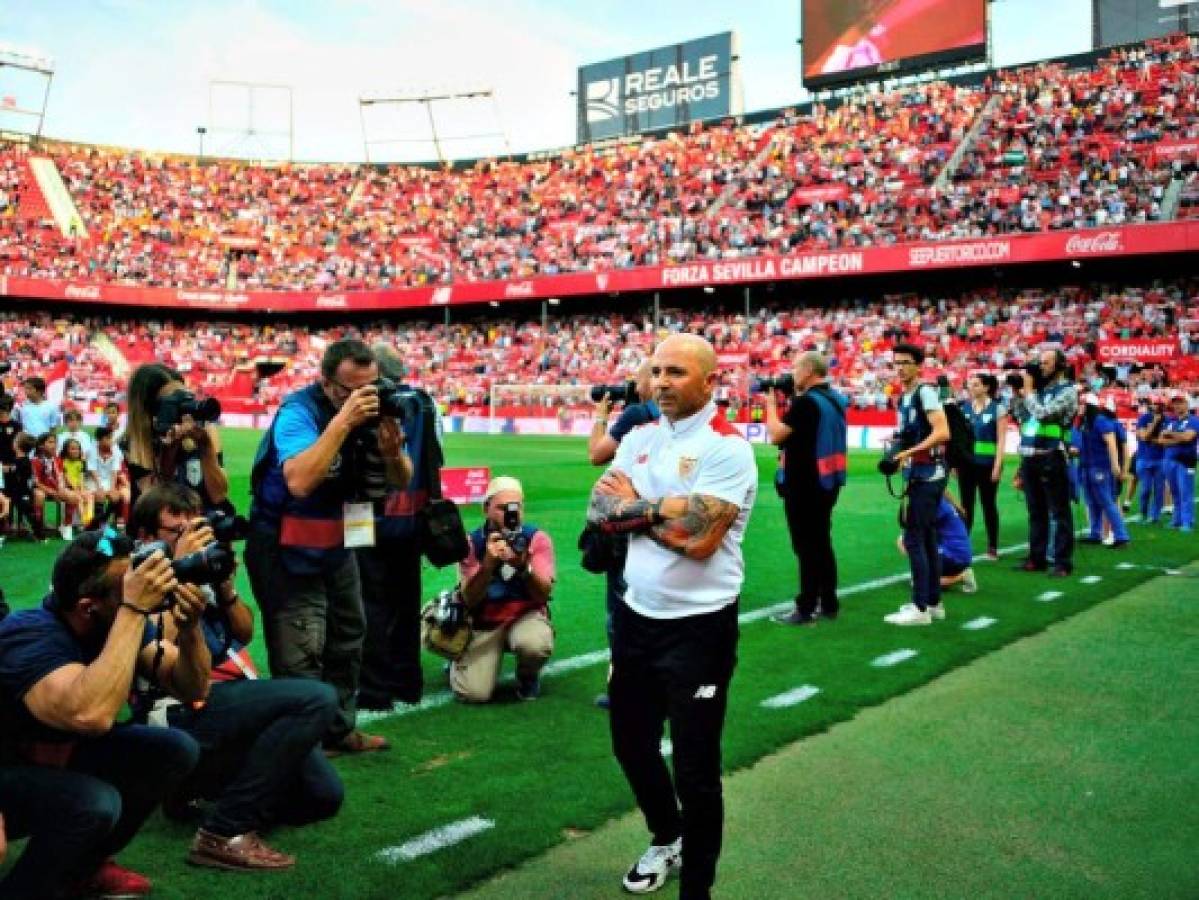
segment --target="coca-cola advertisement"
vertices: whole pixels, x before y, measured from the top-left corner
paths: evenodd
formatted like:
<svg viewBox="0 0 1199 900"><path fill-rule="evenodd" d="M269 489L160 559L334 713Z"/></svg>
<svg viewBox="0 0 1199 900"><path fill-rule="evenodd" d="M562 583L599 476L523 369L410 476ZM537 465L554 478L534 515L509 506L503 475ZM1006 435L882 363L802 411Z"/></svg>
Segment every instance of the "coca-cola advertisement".
<svg viewBox="0 0 1199 900"><path fill-rule="evenodd" d="M1114 230L1094 233L1072 235L1066 243L1065 252L1067 256L1106 255L1118 254L1124 251L1122 233Z"/></svg>

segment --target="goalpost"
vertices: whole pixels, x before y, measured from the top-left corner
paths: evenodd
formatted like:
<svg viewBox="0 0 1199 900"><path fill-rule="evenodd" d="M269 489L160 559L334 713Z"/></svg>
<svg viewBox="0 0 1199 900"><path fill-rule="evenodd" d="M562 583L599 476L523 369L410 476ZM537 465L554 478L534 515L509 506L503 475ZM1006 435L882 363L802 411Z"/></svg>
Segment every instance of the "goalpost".
<svg viewBox="0 0 1199 900"><path fill-rule="evenodd" d="M492 383L490 394L488 433L586 434L590 431L592 415L591 385L535 384L530 383L500 384ZM512 409L521 412L516 416L496 415L499 409Z"/></svg>

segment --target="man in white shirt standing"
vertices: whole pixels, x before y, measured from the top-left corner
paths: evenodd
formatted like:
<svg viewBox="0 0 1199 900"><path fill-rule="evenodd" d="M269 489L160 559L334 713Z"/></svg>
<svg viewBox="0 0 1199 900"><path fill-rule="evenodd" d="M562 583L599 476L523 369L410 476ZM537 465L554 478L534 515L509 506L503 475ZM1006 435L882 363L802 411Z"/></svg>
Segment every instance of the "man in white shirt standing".
<svg viewBox="0 0 1199 900"><path fill-rule="evenodd" d="M652 845L624 877L625 890L645 894L662 887L671 871L681 866L680 899L709 898L722 838L721 737L738 636L737 610L744 574L741 544L757 488L757 467L751 446L719 411L712 399L717 378L715 353L708 341L693 335L673 335L658 346L652 360L652 394L662 417L629 433L621 443L611 469L598 481L591 498L588 519L605 530L631 535L624 575L628 588L613 614L612 665L609 687L613 748L652 833ZM660 751L665 721L669 720L673 747L674 783Z"/></svg>

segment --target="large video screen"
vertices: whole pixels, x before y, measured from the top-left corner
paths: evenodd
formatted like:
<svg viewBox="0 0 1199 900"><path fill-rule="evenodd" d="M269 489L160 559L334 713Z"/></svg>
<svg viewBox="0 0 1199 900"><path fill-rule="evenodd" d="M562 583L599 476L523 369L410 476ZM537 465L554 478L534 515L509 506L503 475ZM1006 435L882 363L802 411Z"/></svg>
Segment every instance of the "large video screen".
<svg viewBox="0 0 1199 900"><path fill-rule="evenodd" d="M1187 32L1199 30L1199 0L1095 0L1094 7L1095 26L1094 31L1096 48L1143 41L1178 31Z"/></svg>
<svg viewBox="0 0 1199 900"><path fill-rule="evenodd" d="M986 48L986 0L803 0L803 79L806 87L815 88L937 65L985 57Z"/></svg>

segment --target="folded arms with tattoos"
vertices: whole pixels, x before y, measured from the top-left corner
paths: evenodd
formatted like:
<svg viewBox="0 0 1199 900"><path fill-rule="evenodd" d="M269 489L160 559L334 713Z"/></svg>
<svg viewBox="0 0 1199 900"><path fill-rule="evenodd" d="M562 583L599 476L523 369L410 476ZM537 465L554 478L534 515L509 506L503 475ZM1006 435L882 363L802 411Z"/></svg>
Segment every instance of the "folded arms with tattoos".
<svg viewBox="0 0 1199 900"><path fill-rule="evenodd" d="M737 505L709 495L697 494L652 499L639 497L628 475L613 468L597 482L591 496L588 511L588 522L608 533L642 533L663 547L691 559L701 560L712 557L740 511Z"/></svg>

